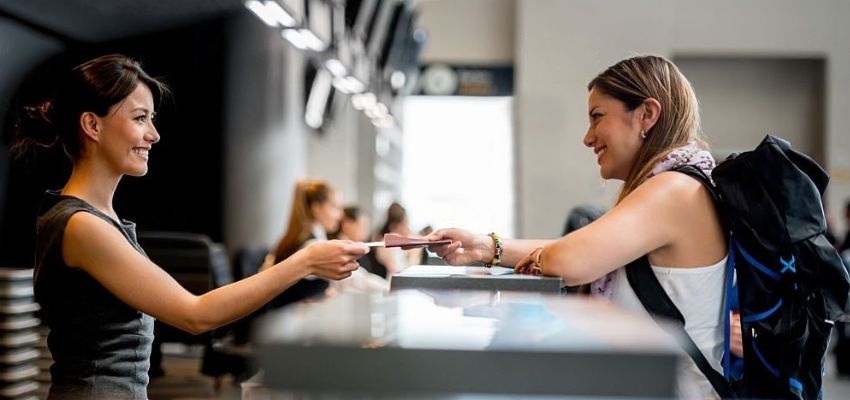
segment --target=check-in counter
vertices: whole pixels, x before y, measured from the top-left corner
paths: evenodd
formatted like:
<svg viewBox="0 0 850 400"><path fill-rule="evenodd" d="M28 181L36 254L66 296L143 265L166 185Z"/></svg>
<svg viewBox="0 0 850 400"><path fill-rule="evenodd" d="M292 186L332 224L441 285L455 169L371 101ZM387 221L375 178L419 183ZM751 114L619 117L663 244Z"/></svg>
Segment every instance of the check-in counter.
<svg viewBox="0 0 850 400"><path fill-rule="evenodd" d="M425 265L412 265L391 276L391 290L408 289L467 290L498 291L519 291L549 293L559 293L563 284L561 278L513 274L511 269L499 267L490 268L469 266L465 267Z"/></svg>
<svg viewBox="0 0 850 400"><path fill-rule="evenodd" d="M675 341L651 321L627 313L603 301L526 292L501 292L401 290L387 296L341 295L321 303L296 305L268 316L258 328L258 360L263 371L262 385L271 390L301 396L307 395L382 398L501 398L505 396L547 396L673 398L676 381L676 370L682 358Z"/></svg>

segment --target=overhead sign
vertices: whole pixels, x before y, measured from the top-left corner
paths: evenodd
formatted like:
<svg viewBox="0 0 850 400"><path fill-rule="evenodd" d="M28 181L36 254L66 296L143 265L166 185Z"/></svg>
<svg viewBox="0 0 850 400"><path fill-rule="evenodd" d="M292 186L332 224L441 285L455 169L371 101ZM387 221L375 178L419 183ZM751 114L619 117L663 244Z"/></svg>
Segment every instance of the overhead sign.
<svg viewBox="0 0 850 400"><path fill-rule="evenodd" d="M487 96L513 96L513 66L455 66L444 64L431 64L422 67L419 83L419 87L415 94L426 95L432 95Z"/></svg>

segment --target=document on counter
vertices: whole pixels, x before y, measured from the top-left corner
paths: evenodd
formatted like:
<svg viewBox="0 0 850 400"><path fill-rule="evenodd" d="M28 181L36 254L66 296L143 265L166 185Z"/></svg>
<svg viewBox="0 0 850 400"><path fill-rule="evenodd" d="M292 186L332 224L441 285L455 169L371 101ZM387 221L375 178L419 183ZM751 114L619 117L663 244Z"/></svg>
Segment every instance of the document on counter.
<svg viewBox="0 0 850 400"><path fill-rule="evenodd" d="M397 275L404 276L445 277L455 275L471 276L476 275L484 276L489 275L503 275L513 273L513 269L498 266L489 268L472 266L456 266L434 265L411 265L398 273Z"/></svg>

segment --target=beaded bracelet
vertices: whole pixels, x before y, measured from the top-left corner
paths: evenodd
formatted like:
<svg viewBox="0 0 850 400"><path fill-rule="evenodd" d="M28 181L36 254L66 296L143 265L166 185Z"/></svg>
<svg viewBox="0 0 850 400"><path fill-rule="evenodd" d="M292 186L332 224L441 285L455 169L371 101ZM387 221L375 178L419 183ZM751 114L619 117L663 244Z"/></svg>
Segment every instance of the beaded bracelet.
<svg viewBox="0 0 850 400"><path fill-rule="evenodd" d="M487 235L490 236L493 241L495 247L494 256L492 260L486 263L484 263L484 267L488 267L496 266L500 263L502 254L504 249L501 239L495 232L492 232Z"/></svg>

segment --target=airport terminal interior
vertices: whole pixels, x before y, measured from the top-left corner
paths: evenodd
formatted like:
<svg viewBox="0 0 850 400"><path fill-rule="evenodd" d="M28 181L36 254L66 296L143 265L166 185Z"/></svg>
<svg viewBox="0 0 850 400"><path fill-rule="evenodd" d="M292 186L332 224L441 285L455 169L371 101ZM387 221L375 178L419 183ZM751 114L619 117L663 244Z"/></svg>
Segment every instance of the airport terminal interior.
<svg viewBox="0 0 850 400"><path fill-rule="evenodd" d="M850 399L850 312L850 278L850 2L843 0L681 0L0 0L0 363L0 399L124 398L139 399L543 399L720 398L718 384L746 398ZM140 67L148 75L119 96L112 95L103 111L85 108L72 77L98 78L90 60L119 60L127 71ZM79 215L69 214L52 240L45 205L58 195L81 201L105 229L81 232ZM678 324L647 306L632 266L641 261L681 318ZM787 164L749 165L755 172L724 173L758 150L766 134L778 137ZM119 157L111 122L140 92L143 115L118 134L140 142ZM110 306L136 315L142 326L129 334L149 341L118 351ZM74 190L111 175L105 208ZM35 112L49 128L50 138L20 146ZM108 352L136 351L134 376L114 376L131 361L106 358ZM710 179L705 183L667 172L684 165ZM757 290L781 297L763 308L751 306ZM735 247L750 244L745 228L760 232L751 241L765 253ZM131 394L113 390L97 379L136 388ZM642 61L662 63L665 72L653 76ZM705 377L694 350L722 383ZM77 133L58 122L68 108ZM761 192L725 191L732 181ZM782 248L766 243L777 231L785 236ZM773 278L768 288L752 282L759 273ZM739 196L746 210L736 214L729 205ZM775 215L771 229L758 214ZM779 253L776 265L758 259ZM97 90L120 90L108 81Z"/></svg>

